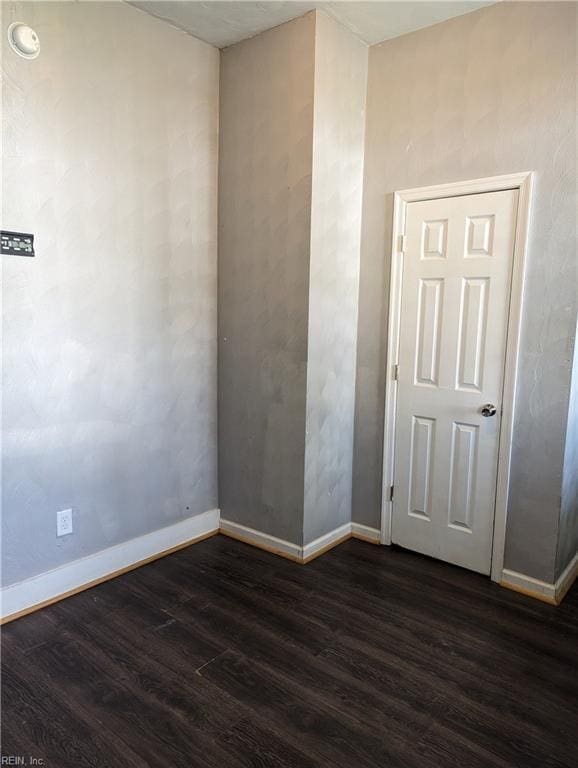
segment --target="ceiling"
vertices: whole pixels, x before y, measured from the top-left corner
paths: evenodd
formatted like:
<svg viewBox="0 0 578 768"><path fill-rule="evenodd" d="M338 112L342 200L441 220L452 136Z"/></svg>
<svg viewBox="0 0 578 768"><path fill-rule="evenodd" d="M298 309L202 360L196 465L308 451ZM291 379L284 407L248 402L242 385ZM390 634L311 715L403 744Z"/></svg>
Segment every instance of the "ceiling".
<svg viewBox="0 0 578 768"><path fill-rule="evenodd" d="M470 12L491 4L489 0L459 0L451 2L432 0L335 0L331 2L303 2L299 0L269 0L265 2L208 0L201 2L194 0L128 0L135 6L184 30L192 35L218 47L223 48L295 18L315 8L323 10L340 22L366 43L370 45Z"/></svg>

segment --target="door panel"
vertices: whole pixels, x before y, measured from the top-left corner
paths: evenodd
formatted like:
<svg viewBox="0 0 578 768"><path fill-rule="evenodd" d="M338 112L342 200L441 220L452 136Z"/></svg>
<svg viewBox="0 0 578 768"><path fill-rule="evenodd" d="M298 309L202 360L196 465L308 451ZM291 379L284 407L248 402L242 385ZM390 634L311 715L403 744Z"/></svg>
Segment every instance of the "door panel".
<svg viewBox="0 0 578 768"><path fill-rule="evenodd" d="M476 486L477 453L478 433L479 429L477 425L454 423L452 425L452 435L450 465L450 491L448 525L471 531L472 526L473 496Z"/></svg>
<svg viewBox="0 0 578 768"><path fill-rule="evenodd" d="M439 351L441 339L441 318L443 307L443 281L438 279L430 280L419 280L419 287L418 326L419 330L416 354L416 372L415 377L416 383L437 386L439 369Z"/></svg>
<svg viewBox="0 0 578 768"><path fill-rule="evenodd" d="M517 189L408 204L406 218L406 246L404 257L397 404L392 538L395 543L483 573L490 573L502 389L518 194ZM480 411L486 402L496 405L496 415L485 418Z"/></svg>
<svg viewBox="0 0 578 768"><path fill-rule="evenodd" d="M429 519L431 504L431 472L434 443L435 420L413 417L412 443L410 473L410 514Z"/></svg>
<svg viewBox="0 0 578 768"><path fill-rule="evenodd" d="M489 288L489 278L466 278L462 281L461 304L459 323L459 345L456 388L480 392L482 388L482 375L484 360L485 336L487 325L487 303Z"/></svg>

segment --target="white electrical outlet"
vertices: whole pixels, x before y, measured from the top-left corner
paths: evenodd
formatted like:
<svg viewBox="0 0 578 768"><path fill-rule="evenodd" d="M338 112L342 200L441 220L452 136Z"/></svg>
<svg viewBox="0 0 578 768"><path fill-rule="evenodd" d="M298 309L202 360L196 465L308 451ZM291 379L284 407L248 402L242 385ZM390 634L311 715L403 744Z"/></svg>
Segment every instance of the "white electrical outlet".
<svg viewBox="0 0 578 768"><path fill-rule="evenodd" d="M72 509L65 509L57 512L57 537L64 536L73 533Z"/></svg>

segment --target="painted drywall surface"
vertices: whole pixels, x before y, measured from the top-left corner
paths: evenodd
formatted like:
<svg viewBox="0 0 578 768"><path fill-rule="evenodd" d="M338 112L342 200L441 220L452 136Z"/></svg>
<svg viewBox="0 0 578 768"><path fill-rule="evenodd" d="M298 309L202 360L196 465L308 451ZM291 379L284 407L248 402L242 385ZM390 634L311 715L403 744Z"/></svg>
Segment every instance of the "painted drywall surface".
<svg viewBox="0 0 578 768"><path fill-rule="evenodd" d="M172 23L196 36L221 48L231 45L282 24L315 9L324 11L358 36L360 40L373 44L444 20L448 18L473 11L479 7L492 4L483 0L438 0L431 2L412 0L376 2L375 0L346 2L342 0L323 2L304 2L300 0L276 0L265 2L252 2L245 0L226 2L184 2L180 0L129 0L131 4Z"/></svg>
<svg viewBox="0 0 578 768"><path fill-rule="evenodd" d="M35 233L37 258L2 257L3 325L3 583L9 584L217 506L216 403L216 209L219 51L122 3L3 3L3 29L14 19L31 23L40 35L41 53L36 61L25 61L3 47L3 227ZM74 535L56 539L56 510L74 510Z"/></svg>
<svg viewBox="0 0 578 768"><path fill-rule="evenodd" d="M313 150L307 386L304 523L304 540L305 544L351 520L351 498L357 314L366 93L368 48L347 30L322 12L316 12L315 89Z"/></svg>
<svg viewBox="0 0 578 768"><path fill-rule="evenodd" d="M303 523L305 420L313 110L315 16L310 14L224 50L221 60L219 195L219 496L222 517L300 545Z"/></svg>
<svg viewBox="0 0 578 768"><path fill-rule="evenodd" d="M574 194L576 165L576 5L568 3L501 3L371 48L369 62L364 197L360 283L353 498L353 521L378 527L380 518L386 331L393 191L400 189L526 170L537 171L526 281L506 548L506 567L549 582L554 577L565 433L576 306L576 203Z"/></svg>
<svg viewBox="0 0 578 768"><path fill-rule="evenodd" d="M575 337L571 386L566 435L562 490L561 512L558 539L555 575L557 579L578 551L578 344L576 343L577 333ZM578 263L576 269L575 280L578 284Z"/></svg>

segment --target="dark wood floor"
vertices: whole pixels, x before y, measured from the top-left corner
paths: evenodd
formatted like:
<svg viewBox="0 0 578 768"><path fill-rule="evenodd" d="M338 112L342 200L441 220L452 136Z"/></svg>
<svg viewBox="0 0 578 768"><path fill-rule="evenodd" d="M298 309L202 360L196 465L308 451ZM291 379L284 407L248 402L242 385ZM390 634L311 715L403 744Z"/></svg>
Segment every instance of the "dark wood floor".
<svg viewBox="0 0 578 768"><path fill-rule="evenodd" d="M42 758L46 768L229 767L311 768L315 766L452 768L577 766L578 700L578 591L575 587L558 609L499 588L484 578L410 553L350 541L304 567L223 537L218 536L5 626L2 635L2 754Z"/></svg>

